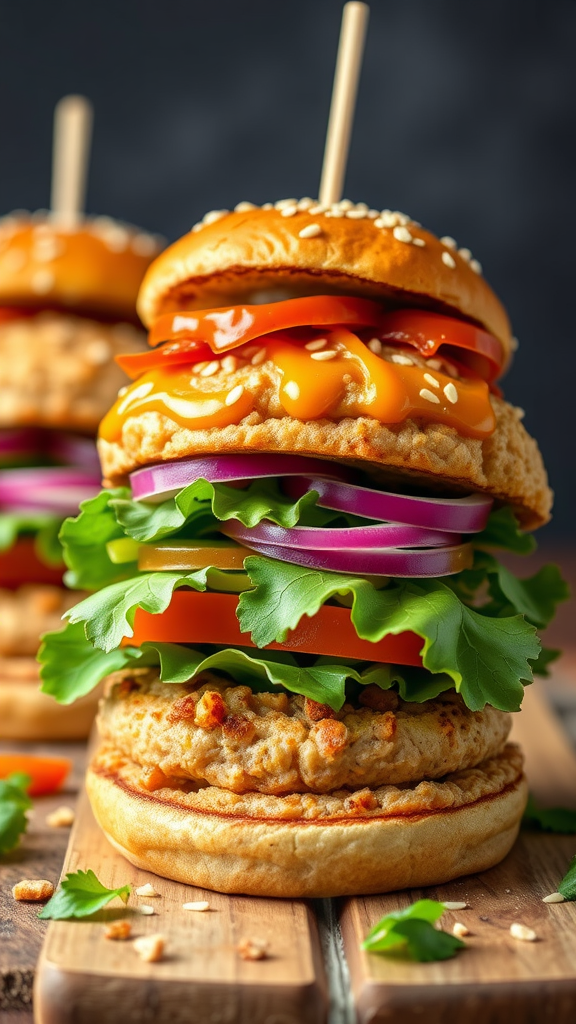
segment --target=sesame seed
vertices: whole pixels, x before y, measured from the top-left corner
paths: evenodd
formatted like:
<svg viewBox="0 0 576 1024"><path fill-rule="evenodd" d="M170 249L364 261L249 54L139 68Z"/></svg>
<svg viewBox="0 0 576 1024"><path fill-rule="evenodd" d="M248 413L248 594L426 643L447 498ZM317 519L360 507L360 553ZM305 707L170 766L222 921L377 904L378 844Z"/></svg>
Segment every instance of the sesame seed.
<svg viewBox="0 0 576 1024"><path fill-rule="evenodd" d="M270 210L274 208L272 203L266 203L262 205L261 209L266 211Z"/></svg>
<svg viewBox="0 0 576 1024"><path fill-rule="evenodd" d="M214 210L209 212L203 217L203 221L204 225L209 225L216 222L226 216L230 212L224 208L220 210Z"/></svg>
<svg viewBox="0 0 576 1024"><path fill-rule="evenodd" d="M441 360L437 359L428 359L427 364L430 368L436 371L440 371L442 364Z"/></svg>
<svg viewBox="0 0 576 1024"><path fill-rule="evenodd" d="M322 230L319 224L309 224L300 230L298 234L301 239L316 237L321 234Z"/></svg>
<svg viewBox="0 0 576 1024"><path fill-rule="evenodd" d="M462 910L467 908L467 903L462 901L443 901L444 906L446 910Z"/></svg>
<svg viewBox="0 0 576 1024"><path fill-rule="evenodd" d="M124 386L119 389L118 393L118 397L122 397L126 394L128 390L128 386Z"/></svg>
<svg viewBox="0 0 576 1024"><path fill-rule="evenodd" d="M201 374L204 368L208 365L208 361L201 361L194 365L192 369L192 373L197 375Z"/></svg>
<svg viewBox="0 0 576 1024"><path fill-rule="evenodd" d="M31 281L31 289L37 294L46 294L52 289L55 283L55 274L50 270L45 269L36 271L34 274Z"/></svg>
<svg viewBox="0 0 576 1024"><path fill-rule="evenodd" d="M543 898L542 902L549 904L561 903L565 901L565 897L559 892L554 892Z"/></svg>
<svg viewBox="0 0 576 1024"><path fill-rule="evenodd" d="M157 251L158 247L155 237L145 232L140 232L133 237L131 243L131 247L134 253L144 257L151 256Z"/></svg>
<svg viewBox="0 0 576 1024"><path fill-rule="evenodd" d="M225 372L230 373L235 372L238 366L238 360L235 356L231 355L226 355L222 360L222 367Z"/></svg>
<svg viewBox="0 0 576 1024"><path fill-rule="evenodd" d="M380 215L380 219L382 222L382 226L387 227L394 227L398 225L399 221L396 214L391 211L387 209L381 211Z"/></svg>
<svg viewBox="0 0 576 1024"><path fill-rule="evenodd" d="M294 198L278 200L274 205L275 209L280 211L287 207L297 206L298 200Z"/></svg>
<svg viewBox="0 0 576 1024"><path fill-rule="evenodd" d="M440 240L441 243L451 249L456 249L457 245L456 241L450 236L443 236Z"/></svg>
<svg viewBox="0 0 576 1024"><path fill-rule="evenodd" d="M426 243L424 239L419 237L414 237L412 240L414 245L421 247L425 247Z"/></svg>
<svg viewBox="0 0 576 1024"><path fill-rule="evenodd" d="M325 205L319 203L309 208L307 212L312 215L320 214L325 212L327 208Z"/></svg>
<svg viewBox="0 0 576 1024"><path fill-rule="evenodd" d="M182 909L189 911L204 912L209 911L210 905L207 901L192 901L194 902L189 902L182 905Z"/></svg>
<svg viewBox="0 0 576 1024"><path fill-rule="evenodd" d="M350 209L346 211L346 217L353 219L361 219L366 218L367 214L367 209Z"/></svg>
<svg viewBox="0 0 576 1024"><path fill-rule="evenodd" d="M316 352L325 347L327 343L327 339L323 338L315 339L305 344L305 349L311 352Z"/></svg>
<svg viewBox="0 0 576 1024"><path fill-rule="evenodd" d="M482 267L479 261L473 258L470 262L470 266L473 271L479 275L483 274L482 273Z"/></svg>
<svg viewBox="0 0 576 1024"><path fill-rule="evenodd" d="M472 255L471 251L467 247L463 247L458 250L458 254L467 262L470 262Z"/></svg>
<svg viewBox="0 0 576 1024"><path fill-rule="evenodd" d="M338 218L344 217L345 212L339 204L334 204L324 215L333 217Z"/></svg>
<svg viewBox="0 0 576 1024"><path fill-rule="evenodd" d="M259 365L264 362L266 358L267 352L265 348L261 348L252 356L251 360L251 364L255 366Z"/></svg>
<svg viewBox="0 0 576 1024"><path fill-rule="evenodd" d="M297 206L299 211L306 211L315 205L315 201L309 197L304 197L299 200Z"/></svg>
<svg viewBox="0 0 576 1024"><path fill-rule="evenodd" d="M200 376L207 377L214 375L220 369L220 365L219 361L215 360L207 363L204 367L200 372Z"/></svg>
<svg viewBox="0 0 576 1024"><path fill-rule="evenodd" d="M452 404L456 404L458 400L458 394L457 390L455 386L451 381L443 387L443 392L448 401Z"/></svg>
<svg viewBox="0 0 576 1024"><path fill-rule="evenodd" d="M317 361L326 361L335 358L339 353L335 350L331 350L325 349L327 350L315 352L311 354L311 358Z"/></svg>
<svg viewBox="0 0 576 1024"><path fill-rule="evenodd" d="M379 211L378 211L374 209L369 209L367 213L367 217L372 220L374 220L379 217Z"/></svg>
<svg viewBox="0 0 576 1024"><path fill-rule="evenodd" d="M439 388L440 386L439 382L432 375L428 373L424 373L424 379L435 388Z"/></svg>
<svg viewBox="0 0 576 1024"><path fill-rule="evenodd" d="M395 239L401 242L406 243L410 243L412 240L412 236L406 227L400 225L393 228L393 235Z"/></svg>
<svg viewBox="0 0 576 1024"><path fill-rule="evenodd" d="M452 932L454 936L458 938L462 938L470 934L469 930L466 925L460 922L456 922L453 927Z"/></svg>
<svg viewBox="0 0 576 1024"><path fill-rule="evenodd" d="M384 221L380 216L373 221L375 227L380 228L384 228L387 226Z"/></svg>
<svg viewBox="0 0 576 1024"><path fill-rule="evenodd" d="M513 923L510 927L510 933L516 940L533 942L537 940L536 932L525 925L520 923Z"/></svg>
<svg viewBox="0 0 576 1024"><path fill-rule="evenodd" d="M149 882L135 889L135 894L140 897L144 897L153 898L159 897L160 895Z"/></svg>
<svg viewBox="0 0 576 1024"><path fill-rule="evenodd" d="M233 388L227 396L225 400L226 406L230 406L236 403L240 398L244 392L244 388L242 385L238 385Z"/></svg>
<svg viewBox="0 0 576 1024"><path fill-rule="evenodd" d="M442 254L442 262L448 267L452 269L456 268L456 263L452 255L445 251Z"/></svg>
<svg viewBox="0 0 576 1024"><path fill-rule="evenodd" d="M196 222L191 229L191 233L196 233L200 231L204 226L201 222Z"/></svg>
<svg viewBox="0 0 576 1024"><path fill-rule="evenodd" d="M373 338L368 341L368 347L375 355L380 355L382 351L382 342L377 338Z"/></svg>
<svg viewBox="0 0 576 1024"><path fill-rule="evenodd" d="M300 389L298 385L295 381L288 381L283 389L289 398L295 401L300 397Z"/></svg>
<svg viewBox="0 0 576 1024"><path fill-rule="evenodd" d="M332 205L338 206L341 210L345 212L356 208L354 203L348 199L343 199L338 203ZM362 205L361 203L357 205Z"/></svg>
<svg viewBox="0 0 576 1024"><path fill-rule="evenodd" d="M250 202L246 201L242 201L235 206L234 210L239 213L248 212L252 210L257 209L256 205Z"/></svg>
<svg viewBox="0 0 576 1024"><path fill-rule="evenodd" d="M298 211L297 205L293 205L288 207L288 206L281 209L281 216L286 217L290 217L296 214Z"/></svg>
<svg viewBox="0 0 576 1024"><path fill-rule="evenodd" d="M424 388L420 390L419 395L426 400L435 404L440 404L440 400L437 396L428 389Z"/></svg>
<svg viewBox="0 0 576 1024"><path fill-rule="evenodd" d="M411 358L402 354L394 354L390 357L392 362L400 365L413 366L414 362Z"/></svg>

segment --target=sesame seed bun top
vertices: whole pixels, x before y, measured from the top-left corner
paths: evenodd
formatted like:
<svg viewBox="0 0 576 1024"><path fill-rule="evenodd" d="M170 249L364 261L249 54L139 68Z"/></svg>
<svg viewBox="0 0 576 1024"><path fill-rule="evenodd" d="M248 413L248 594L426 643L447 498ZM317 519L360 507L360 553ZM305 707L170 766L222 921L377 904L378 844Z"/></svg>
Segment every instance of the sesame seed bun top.
<svg viewBox="0 0 576 1024"><path fill-rule="evenodd" d="M67 227L51 218L50 214L43 211L33 214L18 211L0 219L0 306L42 306L136 321L136 297L145 270L162 246L161 240L136 228L105 217L85 218L77 226Z"/></svg>
<svg viewBox="0 0 576 1024"><path fill-rule="evenodd" d="M354 204L345 200L328 209L310 199L284 200L258 208L249 203L239 203L234 212L212 211L186 235L161 254L147 271L138 297L138 312L148 327L162 314L177 310L215 307L253 301L271 301L297 294L344 293L391 300L458 315L479 325L501 340L507 362L512 348L510 324L505 309L481 274L481 267L467 249L458 249L452 238L439 239L402 213L369 210L365 204Z"/></svg>

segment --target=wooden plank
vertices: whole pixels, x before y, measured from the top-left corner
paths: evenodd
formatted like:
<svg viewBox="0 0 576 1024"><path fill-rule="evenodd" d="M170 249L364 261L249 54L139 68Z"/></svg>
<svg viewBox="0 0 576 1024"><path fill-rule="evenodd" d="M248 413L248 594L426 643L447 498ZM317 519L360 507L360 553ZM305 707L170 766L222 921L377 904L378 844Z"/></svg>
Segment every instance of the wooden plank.
<svg viewBox="0 0 576 1024"><path fill-rule="evenodd" d="M360 1024L421 1022L425 1014L426 1024L451 1024L456 1015L468 1024L525 1024L550 1021L559 1024L572 1024L576 1016L576 903L546 905L541 898L556 889L576 849L575 837L547 835L525 830L505 862L490 871L440 886L389 895L349 899L341 903L340 922ZM421 964L362 952L360 942L381 916L424 896L440 900L468 902L469 909L445 914L442 926L448 931L457 920L464 922L472 933L466 940L468 949L452 960L441 963ZM552 712L535 686L527 691L524 709L515 722L514 737L525 748L530 786L538 801L544 804L576 807L576 757ZM508 933L511 922L525 923L536 931L540 941L532 943L518 942Z"/></svg>
<svg viewBox="0 0 576 1024"><path fill-rule="evenodd" d="M190 1021L235 1024L321 1024L327 1013L326 985L316 921L307 902L227 896L169 881L133 867L111 847L96 825L85 793L81 795L63 873L91 867L106 885L116 887L127 882L136 887L151 882L162 898L144 900L133 897L126 911L109 908L89 922L50 922L37 971L35 994L35 1019L42 1024L94 1024L154 1020L154 1024ZM130 942L114 942L104 939L103 921L118 917L130 918L135 936L161 932L167 937L166 956L162 963L146 964L139 959ZM269 958L258 961L243 961L235 947L242 938L265 939L269 944ZM211 910L203 913L185 912L182 903L207 899ZM144 902L155 907L155 916L142 917L136 907Z"/></svg>
<svg viewBox="0 0 576 1024"><path fill-rule="evenodd" d="M47 878L55 884L60 874L70 833L69 829L53 829L46 824L46 816L60 805L74 806L84 770L85 745L80 743L38 744L29 745L3 742L0 749L4 752L13 751L69 757L73 764L73 769L59 794L35 799L27 834L17 849L2 859L0 868L0 1011L5 1014L12 1010L21 1011L30 1007L35 966L46 930L46 923L37 919L38 905L14 902L11 891L13 885L24 878Z"/></svg>

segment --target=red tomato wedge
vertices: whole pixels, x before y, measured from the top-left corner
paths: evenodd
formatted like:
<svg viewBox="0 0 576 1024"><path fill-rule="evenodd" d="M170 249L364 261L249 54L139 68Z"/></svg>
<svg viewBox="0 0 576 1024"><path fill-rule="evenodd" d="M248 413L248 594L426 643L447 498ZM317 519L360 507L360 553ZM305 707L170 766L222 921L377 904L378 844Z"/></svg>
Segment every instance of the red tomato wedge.
<svg viewBox="0 0 576 1024"><path fill-rule="evenodd" d="M0 778L5 778L14 773L23 773L29 776L32 781L28 789L29 796L41 796L55 792L61 785L71 769L72 762L66 758L48 757L15 753L0 753Z"/></svg>
<svg viewBox="0 0 576 1024"><path fill-rule="evenodd" d="M385 343L409 345L415 348L425 357L432 357L438 352L457 361L462 361L476 374L489 382L495 380L503 370L506 360L501 343L492 335L475 326L452 317L414 309L403 309L383 314L377 336Z"/></svg>
<svg viewBox="0 0 576 1024"><path fill-rule="evenodd" d="M256 648L250 638L250 634L241 632L236 613L238 599L236 595L182 591L176 591L167 610L160 614L152 614L138 607L135 617L133 638L125 638L122 644L139 646L146 642L199 643ZM351 622L349 609L343 607L324 605L313 618L304 617L284 643L272 643L262 650L270 649L349 658L353 660L422 666L420 651L423 645L422 639L412 632L388 636L376 643L359 638Z"/></svg>
<svg viewBox="0 0 576 1024"><path fill-rule="evenodd" d="M64 566L51 566L46 564L39 559L35 550L33 537L21 537L7 550L0 553L0 587L14 589L25 583L51 584L57 586L62 585L63 574L65 570Z"/></svg>

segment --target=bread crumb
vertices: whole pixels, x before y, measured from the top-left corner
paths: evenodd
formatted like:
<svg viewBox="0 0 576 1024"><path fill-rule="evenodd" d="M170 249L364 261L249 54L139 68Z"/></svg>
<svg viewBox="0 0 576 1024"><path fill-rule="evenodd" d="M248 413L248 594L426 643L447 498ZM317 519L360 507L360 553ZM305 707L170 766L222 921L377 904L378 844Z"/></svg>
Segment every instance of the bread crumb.
<svg viewBox="0 0 576 1024"><path fill-rule="evenodd" d="M65 806L60 806L48 815L47 815L45 820L47 825L52 828L62 828L71 827L75 819L75 814L71 807Z"/></svg>
<svg viewBox="0 0 576 1024"><path fill-rule="evenodd" d="M537 935L535 931L523 924L519 923L513 923L510 927L510 933L512 937L520 941L524 941L533 942L537 940Z"/></svg>
<svg viewBox="0 0 576 1024"><path fill-rule="evenodd" d="M261 960L267 958L268 942L260 939L248 939L244 938L238 943L237 950L240 957L245 960Z"/></svg>
<svg viewBox="0 0 576 1024"><path fill-rule="evenodd" d="M462 910L468 908L468 903L461 901L443 901L444 908L447 910Z"/></svg>
<svg viewBox="0 0 576 1024"><path fill-rule="evenodd" d="M182 909L187 911L191 911L204 912L209 910L210 904L206 901L191 901L193 902L188 902L182 905Z"/></svg>
<svg viewBox="0 0 576 1024"><path fill-rule="evenodd" d="M132 928L130 922L126 920L120 920L112 922L105 927L104 932L105 938L111 940L125 940L130 937Z"/></svg>
<svg viewBox="0 0 576 1024"><path fill-rule="evenodd" d="M559 892L554 892L543 898L542 902L549 904L561 903L565 901L565 897Z"/></svg>
<svg viewBox="0 0 576 1024"><path fill-rule="evenodd" d="M456 922L453 927L452 931L454 936L458 938L462 938L470 934L468 927L464 924L460 922Z"/></svg>
<svg viewBox="0 0 576 1024"><path fill-rule="evenodd" d="M44 901L52 897L56 888L50 881L43 879L38 880L24 879L19 882L13 887L12 892L15 899L19 901Z"/></svg>
<svg viewBox="0 0 576 1024"><path fill-rule="evenodd" d="M143 936L135 940L133 944L135 950L142 960L148 962L159 962L163 957L165 945L165 937L160 934L153 934L148 936Z"/></svg>
<svg viewBox="0 0 576 1024"><path fill-rule="evenodd" d="M160 892L159 894L149 882L135 889L135 894L140 897L146 897L151 898L160 897Z"/></svg>

